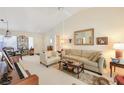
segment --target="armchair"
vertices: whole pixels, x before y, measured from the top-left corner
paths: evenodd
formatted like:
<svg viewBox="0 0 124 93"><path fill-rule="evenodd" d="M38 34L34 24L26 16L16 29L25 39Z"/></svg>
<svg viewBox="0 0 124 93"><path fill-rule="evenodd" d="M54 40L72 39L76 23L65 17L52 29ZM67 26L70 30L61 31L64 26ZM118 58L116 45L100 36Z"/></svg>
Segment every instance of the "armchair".
<svg viewBox="0 0 124 93"><path fill-rule="evenodd" d="M60 58L57 52L55 51L43 51L45 52L41 52L40 55L40 63L45 65L47 68L50 64L51 65L58 62L60 59Z"/></svg>

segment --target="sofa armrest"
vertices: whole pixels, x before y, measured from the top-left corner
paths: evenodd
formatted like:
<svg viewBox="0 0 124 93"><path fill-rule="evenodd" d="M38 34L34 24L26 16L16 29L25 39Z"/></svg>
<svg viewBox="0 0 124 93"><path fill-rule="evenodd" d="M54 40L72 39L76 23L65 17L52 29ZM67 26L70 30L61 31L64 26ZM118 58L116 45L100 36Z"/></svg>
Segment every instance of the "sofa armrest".
<svg viewBox="0 0 124 93"><path fill-rule="evenodd" d="M99 71L102 75L103 73L103 71L105 62L105 58L104 57L100 57L99 61L98 59L98 65Z"/></svg>
<svg viewBox="0 0 124 93"><path fill-rule="evenodd" d="M40 61L42 62L46 62L47 58L47 56L45 52L41 52L43 53L40 53Z"/></svg>
<svg viewBox="0 0 124 93"><path fill-rule="evenodd" d="M54 50L52 55L56 57L59 57L59 53L55 51Z"/></svg>

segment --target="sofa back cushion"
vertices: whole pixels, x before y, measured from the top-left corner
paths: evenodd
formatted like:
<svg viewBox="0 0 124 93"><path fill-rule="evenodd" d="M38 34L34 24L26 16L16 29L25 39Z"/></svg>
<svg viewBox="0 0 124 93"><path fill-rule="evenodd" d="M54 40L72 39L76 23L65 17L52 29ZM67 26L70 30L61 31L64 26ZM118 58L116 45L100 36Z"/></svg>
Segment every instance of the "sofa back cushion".
<svg viewBox="0 0 124 93"><path fill-rule="evenodd" d="M101 55L101 52L100 51L90 50L85 50L71 49L64 49L65 55L68 55L79 56L87 58L90 60L95 62L95 60L96 62Z"/></svg>
<svg viewBox="0 0 124 93"><path fill-rule="evenodd" d="M89 50L82 50L82 55L80 56L88 58L94 53L96 52Z"/></svg>
<svg viewBox="0 0 124 93"><path fill-rule="evenodd" d="M70 55L70 49L64 49L64 54L66 55Z"/></svg>
<svg viewBox="0 0 124 93"><path fill-rule="evenodd" d="M88 59L95 62L101 57L101 52L96 52L92 54Z"/></svg>
<svg viewBox="0 0 124 93"><path fill-rule="evenodd" d="M80 50L75 49L71 49L70 52L71 55L76 56L81 56L82 51Z"/></svg>

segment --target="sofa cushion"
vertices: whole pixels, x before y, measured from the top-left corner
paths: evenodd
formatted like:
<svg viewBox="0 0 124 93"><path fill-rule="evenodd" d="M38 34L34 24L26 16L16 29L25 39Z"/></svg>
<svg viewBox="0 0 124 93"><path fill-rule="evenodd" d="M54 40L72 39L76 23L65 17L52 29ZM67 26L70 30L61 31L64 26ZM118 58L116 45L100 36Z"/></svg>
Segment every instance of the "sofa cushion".
<svg viewBox="0 0 124 93"><path fill-rule="evenodd" d="M55 51L53 51L52 54L53 57L56 57L57 56L57 52Z"/></svg>
<svg viewBox="0 0 124 93"><path fill-rule="evenodd" d="M50 65L51 64L56 63L61 59L58 57L49 57L51 58L47 59L46 65Z"/></svg>
<svg viewBox="0 0 124 93"><path fill-rule="evenodd" d="M46 52L47 58L56 57L56 51L48 51Z"/></svg>
<svg viewBox="0 0 124 93"><path fill-rule="evenodd" d="M66 49L64 50L65 54L66 55L70 55L70 49Z"/></svg>
<svg viewBox="0 0 124 93"><path fill-rule="evenodd" d="M71 55L77 56L81 56L82 51L81 50L71 49L70 52Z"/></svg>
<svg viewBox="0 0 124 93"><path fill-rule="evenodd" d="M90 50L82 50L82 55L80 56L84 57L89 58L94 52Z"/></svg>
<svg viewBox="0 0 124 93"><path fill-rule="evenodd" d="M78 57L78 61L83 62L83 63L87 61L88 61L88 59L84 57L80 57L79 59Z"/></svg>
<svg viewBox="0 0 124 93"><path fill-rule="evenodd" d="M88 59L91 60L95 57L97 53L92 53Z"/></svg>
<svg viewBox="0 0 124 93"><path fill-rule="evenodd" d="M88 60L89 61L84 61L84 64L87 65L91 66L98 67L98 64L95 62Z"/></svg>
<svg viewBox="0 0 124 93"><path fill-rule="evenodd" d="M80 57L77 56L69 55L64 55L63 58L66 59L72 60L76 60Z"/></svg>
<svg viewBox="0 0 124 93"><path fill-rule="evenodd" d="M84 68L86 68L97 72L101 73L104 71L102 70L101 70L103 66L104 61L103 63L104 60L101 60L101 52L100 51L90 50L78 50L78 51L82 51L78 53L77 50L75 49L76 50L72 49L70 49L69 48L68 53L67 52L65 56L65 54L62 55L64 59L70 60L73 61L78 61L84 63ZM81 57L80 55L81 52Z"/></svg>
<svg viewBox="0 0 124 93"><path fill-rule="evenodd" d="M82 57L78 56L68 55L64 55L63 58L66 59L78 61L81 61L79 59Z"/></svg>
<svg viewBox="0 0 124 93"><path fill-rule="evenodd" d="M90 61L99 62L97 60L99 59L101 55L98 53L97 53L93 59Z"/></svg>
<svg viewBox="0 0 124 93"><path fill-rule="evenodd" d="M93 52L92 50L91 54L88 59L91 60L98 54L99 55L101 55L101 52L99 51L95 51Z"/></svg>
<svg viewBox="0 0 124 93"><path fill-rule="evenodd" d="M97 67L99 65L95 62L91 61L84 57L75 56L71 55L64 55L63 58L71 60L73 60L81 62L87 65L93 66Z"/></svg>
<svg viewBox="0 0 124 93"><path fill-rule="evenodd" d="M86 58L82 57L78 58L79 61L85 63L83 64L93 66L97 67L99 65L95 62L91 61Z"/></svg>
<svg viewBox="0 0 124 93"><path fill-rule="evenodd" d="M98 62L98 60L101 56L101 53L99 52L95 52L97 53L92 54L88 59L94 62Z"/></svg>

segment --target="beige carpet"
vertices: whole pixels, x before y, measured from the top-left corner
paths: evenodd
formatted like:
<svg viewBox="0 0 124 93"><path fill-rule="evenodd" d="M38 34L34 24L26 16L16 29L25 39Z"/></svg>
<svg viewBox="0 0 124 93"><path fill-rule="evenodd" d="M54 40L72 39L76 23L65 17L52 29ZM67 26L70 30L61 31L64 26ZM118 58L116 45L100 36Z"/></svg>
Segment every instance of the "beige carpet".
<svg viewBox="0 0 124 93"><path fill-rule="evenodd" d="M50 68L47 68L41 64L40 65L40 60L39 56L35 55L36 56L24 56L23 59L23 64L24 68L28 70L33 74L37 74L39 77L39 83L42 85L73 85L71 84L83 85L92 84L95 78L96 79L97 77L102 77L100 76L98 75L88 71L83 71L86 73L81 73L80 78L81 79L77 79L77 76L73 74L66 72L58 70L58 65L54 65L49 67ZM114 84L113 80L113 76L112 78L110 78L110 74L111 73L107 72L101 76L104 77L108 79L111 83L112 84Z"/></svg>
<svg viewBox="0 0 124 93"><path fill-rule="evenodd" d="M24 56L23 59L23 65L26 70L30 70L28 71L32 74L36 74L39 78L39 84L42 85L70 85L74 84L79 85L87 85L87 84L67 74L59 70L56 70L58 69L52 67L52 66L48 68L41 64L40 65L40 60L39 56L35 55L33 56Z"/></svg>

